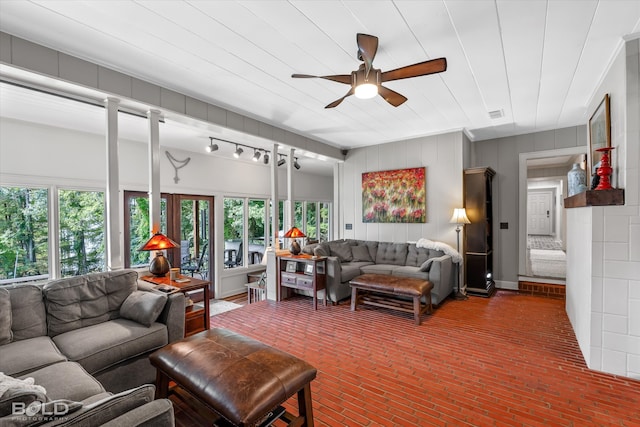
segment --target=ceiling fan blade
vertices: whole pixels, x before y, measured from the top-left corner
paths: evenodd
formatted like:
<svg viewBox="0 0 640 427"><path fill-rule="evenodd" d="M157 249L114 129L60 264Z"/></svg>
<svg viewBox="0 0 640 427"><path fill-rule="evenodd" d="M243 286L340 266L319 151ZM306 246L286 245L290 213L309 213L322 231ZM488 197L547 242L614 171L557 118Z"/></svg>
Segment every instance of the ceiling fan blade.
<svg viewBox="0 0 640 427"><path fill-rule="evenodd" d="M360 33L357 34L358 55L358 59L363 61L365 63L366 71L365 75L367 75L372 67L372 63L377 51L378 45L378 38L374 36Z"/></svg>
<svg viewBox="0 0 640 427"><path fill-rule="evenodd" d="M378 90L379 95L383 97L387 102L395 107L397 107L407 101L407 98L400 94L396 92L381 85L379 85Z"/></svg>
<svg viewBox="0 0 640 427"><path fill-rule="evenodd" d="M353 95L354 91L353 87L347 94L335 101L334 101L326 106L325 105L325 109L332 108L333 108L339 105L343 100L349 96Z"/></svg>
<svg viewBox="0 0 640 427"><path fill-rule="evenodd" d="M446 58L440 58L415 64L384 72L381 75L381 81L383 82L408 78L432 74L442 72L446 70L447 66Z"/></svg>
<svg viewBox="0 0 640 427"><path fill-rule="evenodd" d="M319 76L304 74L292 74L291 78L320 78L337 82L345 84L352 84L352 79L351 75L335 75L323 76Z"/></svg>

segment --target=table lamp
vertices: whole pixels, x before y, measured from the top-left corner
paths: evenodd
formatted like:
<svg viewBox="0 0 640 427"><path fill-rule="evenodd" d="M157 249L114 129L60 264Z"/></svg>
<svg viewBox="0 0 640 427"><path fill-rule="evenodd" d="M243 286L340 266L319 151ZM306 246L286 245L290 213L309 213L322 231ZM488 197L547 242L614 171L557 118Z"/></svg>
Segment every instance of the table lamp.
<svg viewBox="0 0 640 427"><path fill-rule="evenodd" d="M457 251L459 254L460 248L459 240L461 227L462 225L471 223L466 214L465 208L455 208L452 216L449 223L456 223L457 243ZM458 270L457 279L457 292L455 298L459 300L468 298L467 296L460 291L460 274ZM459 263L457 267L459 270Z"/></svg>
<svg viewBox="0 0 640 427"><path fill-rule="evenodd" d="M285 233L284 237L293 239L291 244L290 251L294 255L298 255L301 250L300 246L296 239L299 238L303 238L307 236L304 233L295 226Z"/></svg>
<svg viewBox="0 0 640 427"><path fill-rule="evenodd" d="M139 251L157 251L155 256L151 261L149 265L149 272L155 276L162 277L170 270L170 263L164 255L162 251L168 249L179 247L178 244L161 233L157 232L147 242L140 247Z"/></svg>

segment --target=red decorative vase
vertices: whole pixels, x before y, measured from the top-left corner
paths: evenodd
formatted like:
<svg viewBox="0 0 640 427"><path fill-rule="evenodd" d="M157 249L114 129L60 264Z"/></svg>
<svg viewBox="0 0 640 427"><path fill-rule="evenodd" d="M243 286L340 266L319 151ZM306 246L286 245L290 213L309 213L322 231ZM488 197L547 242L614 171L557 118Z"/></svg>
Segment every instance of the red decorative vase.
<svg viewBox="0 0 640 427"><path fill-rule="evenodd" d="M601 166L597 170L597 174L599 177L599 183L595 190L608 190L612 189L610 182L610 177L613 171L610 165L609 156L609 152L616 147L605 147L595 150L602 153Z"/></svg>

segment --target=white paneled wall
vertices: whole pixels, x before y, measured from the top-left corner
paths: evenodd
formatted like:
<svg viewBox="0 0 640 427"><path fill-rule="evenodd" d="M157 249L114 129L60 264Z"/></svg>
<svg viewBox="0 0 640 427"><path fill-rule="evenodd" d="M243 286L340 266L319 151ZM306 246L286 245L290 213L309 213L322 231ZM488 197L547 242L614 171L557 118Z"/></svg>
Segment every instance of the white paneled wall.
<svg viewBox="0 0 640 427"><path fill-rule="evenodd" d="M445 242L456 248L456 237L455 228L449 221L454 208L462 206L463 145L463 135L461 131L441 135L425 137L356 149L350 151L345 162L341 166L339 179L341 184L339 237L344 238L398 242L415 241L422 237ZM367 172L418 167L426 167L427 222L423 224L362 223L362 173ZM346 224L352 224L352 230L346 230Z"/></svg>

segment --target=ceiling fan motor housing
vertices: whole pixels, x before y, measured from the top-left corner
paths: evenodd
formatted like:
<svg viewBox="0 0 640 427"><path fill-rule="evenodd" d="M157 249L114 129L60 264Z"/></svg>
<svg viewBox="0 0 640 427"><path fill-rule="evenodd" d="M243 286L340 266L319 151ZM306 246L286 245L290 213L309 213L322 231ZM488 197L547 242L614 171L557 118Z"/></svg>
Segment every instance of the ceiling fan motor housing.
<svg viewBox="0 0 640 427"><path fill-rule="evenodd" d="M367 76L364 65L363 63L358 70L352 72L352 87L354 88L362 84L368 83L373 84L377 86L381 83L381 73L380 69L376 69L372 68Z"/></svg>

